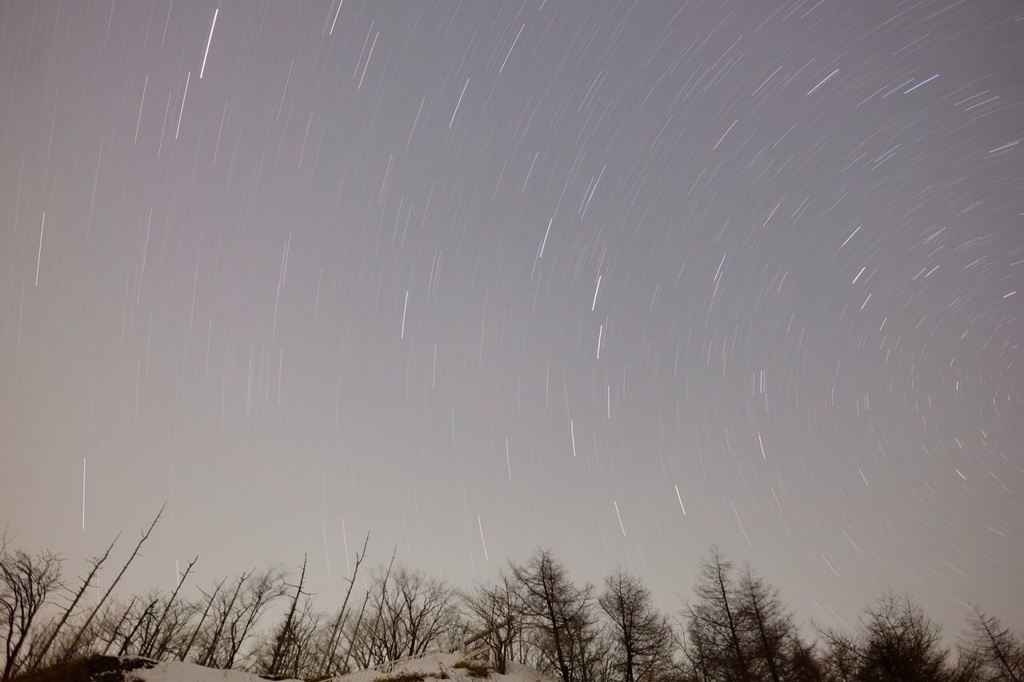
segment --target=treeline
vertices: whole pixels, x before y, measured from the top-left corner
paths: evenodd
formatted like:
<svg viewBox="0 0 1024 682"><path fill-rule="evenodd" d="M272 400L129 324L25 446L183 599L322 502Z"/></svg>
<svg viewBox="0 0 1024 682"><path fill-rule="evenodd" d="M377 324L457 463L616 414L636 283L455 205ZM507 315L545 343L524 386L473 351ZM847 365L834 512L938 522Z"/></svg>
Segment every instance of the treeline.
<svg viewBox="0 0 1024 682"><path fill-rule="evenodd" d="M940 628L907 596L885 593L866 609L855 633L815 626L813 641L803 635L775 589L749 566L737 567L715 548L703 562L693 594L675 613L661 612L641 579L618 569L599 586L577 584L550 550L538 550L525 564L511 563L495 581L465 590L392 561L361 580L365 588L356 590L368 544L357 554L344 599L330 611L319 611L306 587L305 561L296 577L278 568L250 571L197 590L199 596L187 597L182 592L196 560L189 563L173 592L154 591L124 599L113 596L115 588L153 529L152 524L100 598L87 604L86 591L99 591L98 577L115 543L91 561L87 574L66 584L59 556L47 551L32 554L0 545L0 626L4 643L2 680L92 654L127 655L194 662L208 667L245 669L261 675L318 680L431 651L463 651L468 657L485 656L496 671L505 672L510 662L522 662L569 682L1024 682L1024 644L1020 635L976 608L957 646L945 647Z"/></svg>

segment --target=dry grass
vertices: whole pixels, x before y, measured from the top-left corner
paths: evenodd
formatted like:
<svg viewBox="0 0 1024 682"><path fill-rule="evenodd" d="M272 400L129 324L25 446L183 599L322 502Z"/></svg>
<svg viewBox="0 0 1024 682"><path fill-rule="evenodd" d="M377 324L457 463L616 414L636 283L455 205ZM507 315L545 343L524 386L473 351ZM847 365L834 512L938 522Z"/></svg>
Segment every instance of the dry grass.
<svg viewBox="0 0 1024 682"><path fill-rule="evenodd" d="M488 678L491 672L491 668L485 663L466 660L461 660L453 665L454 668L464 669L471 678Z"/></svg>
<svg viewBox="0 0 1024 682"><path fill-rule="evenodd" d="M122 659L111 656L94 655L88 657L25 673L13 678L17 682L124 682L126 673L136 669L153 667L156 663L147 659L135 658Z"/></svg>

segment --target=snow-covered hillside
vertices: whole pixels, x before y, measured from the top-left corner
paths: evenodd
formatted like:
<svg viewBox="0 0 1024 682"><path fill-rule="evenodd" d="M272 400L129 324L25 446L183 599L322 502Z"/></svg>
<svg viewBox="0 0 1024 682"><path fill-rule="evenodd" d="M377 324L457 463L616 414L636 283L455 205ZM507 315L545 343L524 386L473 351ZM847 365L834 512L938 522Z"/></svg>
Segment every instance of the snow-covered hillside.
<svg viewBox="0 0 1024 682"><path fill-rule="evenodd" d="M485 678L474 678L467 669L455 666L465 658L459 654L431 653L419 657L405 659L375 668L360 671L336 678L334 682L385 682L390 678L407 678L413 675L422 676L423 682L433 682L437 680L449 680L453 682L477 682ZM551 678L530 667L515 663L508 663L508 674L500 675L492 671L486 679L492 682L553 682Z"/></svg>
<svg viewBox="0 0 1024 682"><path fill-rule="evenodd" d="M154 667L136 669L125 675L125 681L154 682L263 682L263 678L251 673L229 670L222 670L203 667L196 664L177 661L158 662Z"/></svg>
<svg viewBox="0 0 1024 682"><path fill-rule="evenodd" d="M431 653L334 678L333 682L384 682L399 678L406 682L414 682L417 676L424 682L447 679L451 682L480 682L485 679L489 682L553 682L551 678L530 667L510 662L508 674L500 675L492 671L487 678L474 677L469 669L457 666L465 659L461 654ZM125 680L141 682L262 682L262 678L252 673L207 668L194 664L175 661L157 663L151 668L138 668L125 672Z"/></svg>

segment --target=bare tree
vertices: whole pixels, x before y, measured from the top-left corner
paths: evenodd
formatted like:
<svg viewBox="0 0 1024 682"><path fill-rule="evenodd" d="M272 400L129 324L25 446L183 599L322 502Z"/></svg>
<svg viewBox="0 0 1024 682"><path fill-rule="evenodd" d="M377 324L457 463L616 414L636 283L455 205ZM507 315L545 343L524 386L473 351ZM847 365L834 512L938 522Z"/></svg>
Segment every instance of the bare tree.
<svg viewBox="0 0 1024 682"><path fill-rule="evenodd" d="M124 637L118 655L123 657L131 650L140 654L144 645L136 638L143 639L155 628L156 614L161 597L157 594L149 599L142 610L135 618L135 622L132 628Z"/></svg>
<svg viewBox="0 0 1024 682"><path fill-rule="evenodd" d="M323 628L324 614L316 610L311 596L302 592L304 598L296 606L287 630L286 643L279 652L276 643L285 630L280 624L261 647L261 653L255 668L261 675L270 679L320 679L317 673L323 662L323 639L329 635L329 628ZM277 655L275 672L264 672L270 670L275 651Z"/></svg>
<svg viewBox="0 0 1024 682"><path fill-rule="evenodd" d="M305 554L298 584L294 586L295 593L284 619L278 627L273 637L273 649L270 660L264 667L263 672L268 675L275 676L279 675L286 669L290 668L292 663L297 660L297 650L298 641L297 632L299 604L301 598L309 593L304 592L305 577L308 558Z"/></svg>
<svg viewBox="0 0 1024 682"><path fill-rule="evenodd" d="M862 650L862 664L859 679L901 682L933 682L944 679L947 675L947 651L942 648L941 627L925 616L922 609L911 601L908 596L899 596L887 591L866 613Z"/></svg>
<svg viewBox="0 0 1024 682"><path fill-rule="evenodd" d="M76 635L67 646L62 655L62 660L67 660L76 655L80 644L91 623L138 554L143 544L147 540L156 524L160 518L166 505L166 502L160 509L149 527L142 536L136 546L128 560L123 565L121 570L79 629Z"/></svg>
<svg viewBox="0 0 1024 682"><path fill-rule="evenodd" d="M496 673L506 674L508 663L513 659L515 643L522 637L524 614L524 605L517 581L511 575L503 574L495 584L478 586L474 591L465 597L465 602L473 620L473 624L478 631L477 638L467 644L471 646L478 641L487 647L491 655Z"/></svg>
<svg viewBox="0 0 1024 682"><path fill-rule="evenodd" d="M79 649L87 651L93 648L90 642L100 638L104 643L103 649L95 649L105 654L112 652L117 655L133 655L159 659L163 658L169 650L180 647L183 638L189 629L190 621L196 610L193 605L177 599L183 577L170 597L159 590L151 591L142 597L134 596L126 606L113 602L93 620L93 629L99 637L85 636L79 645Z"/></svg>
<svg viewBox="0 0 1024 682"><path fill-rule="evenodd" d="M787 679L791 682L822 682L827 680L825 669L821 662L814 646L796 638L792 644L788 662L789 668Z"/></svg>
<svg viewBox="0 0 1024 682"><path fill-rule="evenodd" d="M48 601L51 594L60 584L61 570L61 559L47 550L33 556L21 550L10 552L4 550L0 558L0 622L5 638L4 663L0 679L8 680L18 673L25 663L25 646L33 632L36 619Z"/></svg>
<svg viewBox="0 0 1024 682"><path fill-rule="evenodd" d="M825 643L825 662L832 679L844 682L942 682L955 678L957 672L948 664L948 652L942 645L941 627L926 616L921 608L912 602L908 596L899 596L887 590L872 606L866 609L862 618L859 636L854 638L832 630L818 630Z"/></svg>
<svg viewBox="0 0 1024 682"><path fill-rule="evenodd" d="M363 659L373 665L422 653L449 643L445 639L457 626L459 617L454 589L442 580L431 578L420 572L398 565L378 575L371 589L370 606L374 624L361 640L357 640Z"/></svg>
<svg viewBox="0 0 1024 682"><path fill-rule="evenodd" d="M144 641L140 649L140 655L160 659L165 655L175 632L180 631L182 611L176 608L177 598L181 588L198 559L198 555L189 562L185 570L181 575L173 593L169 597L161 610L159 619L155 622L153 630ZM170 624L167 619L173 614L178 617L173 618ZM165 630L165 625L172 626Z"/></svg>
<svg viewBox="0 0 1024 682"><path fill-rule="evenodd" d="M220 593L219 586L211 599L210 608L215 609L215 619L212 632L205 633L203 651L197 662L201 665L208 667L216 666L218 648L221 646L221 638L227 626L229 620L235 612L235 604L244 585L252 573L242 573L238 579L234 590L229 599L226 593Z"/></svg>
<svg viewBox="0 0 1024 682"><path fill-rule="evenodd" d="M391 660L383 653L377 650L378 633L383 617L380 609L375 606L384 597L375 595L379 592L383 594L387 589L387 585L396 560L397 549L394 549L387 568L382 576L378 575L365 593L364 600L357 618L347 632L348 646L342 668L346 668L351 657L358 668L366 668ZM373 620L369 631L363 630L361 626L365 616ZM379 600L371 605L371 599Z"/></svg>
<svg viewBox="0 0 1024 682"><path fill-rule="evenodd" d="M737 588L737 600L742 618L748 622L751 636L749 646L751 654L749 658L755 679L779 682L801 679L809 680L820 679L822 672L816 664L813 648L802 641L792 615L787 611L782 603L777 589L769 585L747 565L742 571Z"/></svg>
<svg viewBox="0 0 1024 682"><path fill-rule="evenodd" d="M33 647L28 668L37 668L43 665L54 642L73 613L82 598L90 587L98 572L108 557L121 533L119 533L101 556L95 557L90 561L91 569L80 585L69 604L55 624L47 627L47 633L43 642L39 647Z"/></svg>
<svg viewBox="0 0 1024 682"><path fill-rule="evenodd" d="M179 633L183 632L191 609L187 604L182 605L178 600L178 594L187 579L188 575L199 560L198 556L189 562L170 596L160 610L160 616L153 629L142 642L139 652L140 655L161 659L166 655L172 643Z"/></svg>
<svg viewBox="0 0 1024 682"><path fill-rule="evenodd" d="M699 581L695 588L696 600L688 603L684 608L684 618L687 622L687 638L688 658L695 663L697 673L702 680L727 680L737 682L754 682L755 678L751 669L750 626L742 611L731 564L717 548L713 548L711 557L702 563Z"/></svg>
<svg viewBox="0 0 1024 682"><path fill-rule="evenodd" d="M138 601L138 597L132 597L128 605L124 607L116 602L110 604L106 611L93 620L98 631L102 632L105 642L102 653L106 655L118 639L122 637L122 630Z"/></svg>
<svg viewBox="0 0 1024 682"><path fill-rule="evenodd" d="M857 675L860 664L861 654L858 642L849 634L835 629L816 626L819 637L824 645L821 658L827 679L831 682L853 682L857 679Z"/></svg>
<svg viewBox="0 0 1024 682"><path fill-rule="evenodd" d="M604 591L598 600L598 604L611 622L610 637L612 645L610 666L617 678L625 682L648 682L658 678L671 664L672 633L668 619L654 607L652 595L640 580L619 569L606 578Z"/></svg>
<svg viewBox="0 0 1024 682"><path fill-rule="evenodd" d="M206 599L206 605L199 620L186 644L180 650L177 655L177 659L181 661L185 660L199 637L207 617L213 607L226 579L220 581L215 587L212 593L208 595L200 589Z"/></svg>
<svg viewBox="0 0 1024 682"><path fill-rule="evenodd" d="M322 612L316 611L311 597L307 597L299 613L294 629L295 645L294 649L293 666L288 675L293 678L304 679L312 679L316 677L321 660L320 650L317 645L318 640L326 629L320 626L326 616Z"/></svg>
<svg viewBox="0 0 1024 682"><path fill-rule="evenodd" d="M248 652L243 655L243 648L254 634L257 623L271 603L284 594L283 572L277 568L270 568L259 574L250 573L240 582L229 609L225 612L218 644L212 662L215 667L227 669L244 664L248 658Z"/></svg>
<svg viewBox="0 0 1024 682"><path fill-rule="evenodd" d="M674 630L676 649L682 653L682 659L679 665L680 677L688 682L706 682L710 679L708 672L712 667L703 638L693 638L686 623L681 620L678 628ZM687 613L685 608L681 615L685 617Z"/></svg>
<svg viewBox="0 0 1024 682"><path fill-rule="evenodd" d="M445 580L431 577L419 571L413 571L400 566L394 578L394 599L388 608L400 616L405 643L403 649L406 656L422 653L436 647L450 645L449 634L458 630L460 618L455 590Z"/></svg>
<svg viewBox="0 0 1024 682"><path fill-rule="evenodd" d="M369 534L366 535L361 553L356 553L356 560L350 577L346 579L348 585L342 605L335 619L333 620L329 635L326 639L319 676L323 678L329 677L336 672L345 672L341 670L335 671L338 647L343 633L343 628L349 614L347 607L358 573L361 563L365 557Z"/></svg>
<svg viewBox="0 0 1024 682"><path fill-rule="evenodd" d="M342 670L347 670L350 660L356 660L358 665L360 655L358 647L364 638L361 627L365 616L371 595L372 590L368 589L364 594L364 598L357 616L351 626L343 626L346 631L348 644L345 655L340 666ZM371 664L365 663L364 667ZM392 565L394 561L394 554L392 560Z"/></svg>
<svg viewBox="0 0 1024 682"><path fill-rule="evenodd" d="M823 679L824 675L812 646L802 641L792 614L785 609L777 590L769 585L748 566L744 566L737 578L733 565L717 548L713 548L711 556L702 563L699 581L695 588L696 599L686 605L683 612L686 636L684 653L695 678L704 681L768 682L811 682Z"/></svg>
<svg viewBox="0 0 1024 682"><path fill-rule="evenodd" d="M966 649L975 661L978 677L985 682L1024 682L1024 644L1020 635L1003 626L999 619L985 614L976 606L968 620L970 631Z"/></svg>
<svg viewBox="0 0 1024 682"><path fill-rule="evenodd" d="M589 682L592 662L592 647L596 639L596 625L593 611L592 586L580 588L572 583L564 566L554 558L550 551L538 550L526 566L512 565L512 573L522 589L525 617L535 637L534 643L541 655L541 664L556 673L563 682Z"/></svg>
<svg viewBox="0 0 1024 682"><path fill-rule="evenodd" d="M177 659L191 631L192 621L197 611L196 605L185 599L179 597L170 599L163 603L160 619L155 627L142 644L144 648L141 655L160 660Z"/></svg>
<svg viewBox="0 0 1024 682"><path fill-rule="evenodd" d="M754 575L748 565L741 576L738 591L740 607L744 615L751 625L752 636L752 662L760 663L766 674L755 674L755 678L763 678L776 682L781 682L786 666L784 659L788 642L794 635L791 621L783 612L783 608L776 589L767 586L761 578Z"/></svg>

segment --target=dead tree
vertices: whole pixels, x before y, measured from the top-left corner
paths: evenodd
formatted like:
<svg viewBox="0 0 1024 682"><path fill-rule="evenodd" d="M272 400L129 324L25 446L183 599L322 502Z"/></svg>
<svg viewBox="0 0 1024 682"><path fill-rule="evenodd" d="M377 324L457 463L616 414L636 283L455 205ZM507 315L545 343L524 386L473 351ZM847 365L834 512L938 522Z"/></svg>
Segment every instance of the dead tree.
<svg viewBox="0 0 1024 682"><path fill-rule="evenodd" d="M128 651L140 629L146 624L146 622L152 619L154 611L159 601L159 597L154 597L147 605L139 616L132 629L124 638L118 654L120 656L124 656Z"/></svg>
<svg viewBox="0 0 1024 682"><path fill-rule="evenodd" d="M360 629L367 605L374 591L374 587L372 585L367 591L359 615L349 636L349 644L342 668L347 668L349 658L354 654L357 665L364 667L369 667L385 661L374 659L373 646L377 636L377 632L380 626L381 614L379 609L375 610L373 628L368 635L362 635ZM380 583L382 592L386 591L391 572L394 566L397 550L395 548L387 569Z"/></svg>
<svg viewBox="0 0 1024 682"><path fill-rule="evenodd" d="M6 642L4 666L0 672L0 679L7 680L19 672L25 661L23 650L31 635L36 618L49 599L50 593L59 585L61 560L57 555L45 551L34 557L20 550L12 553L4 552L0 557L0 622Z"/></svg>
<svg viewBox="0 0 1024 682"><path fill-rule="evenodd" d="M326 678L332 676L338 646L342 634L343 626L347 617L347 605L358 574L359 568L365 556L369 535L368 533L364 541L362 554L357 553L355 564L351 577L346 578L348 585L342 605L337 617L334 621L326 645L325 659L319 673L321 677Z"/></svg>
<svg viewBox="0 0 1024 682"><path fill-rule="evenodd" d="M269 666L264 672L274 677L282 673L284 661L295 654L293 650L296 642L295 629L295 621L300 597L307 594L304 590L304 582L308 558L305 554L298 585L289 587L295 587L295 594L284 620L276 632L274 639L274 648Z"/></svg>
<svg viewBox="0 0 1024 682"><path fill-rule="evenodd" d="M278 569L268 569L249 581L243 592L239 610L231 617L227 631L225 657L217 666L223 668L232 668L245 662L241 655L243 646L253 634L258 621L272 601L284 595L283 584L283 573Z"/></svg>
<svg viewBox="0 0 1024 682"><path fill-rule="evenodd" d="M215 628L207 643L203 654L198 661L201 666L211 667L214 665L216 650L219 644L220 638L231 614L242 587L250 574L242 574L239 579L234 592L228 602L222 606L222 610ZM215 599L211 598L211 605Z"/></svg>
<svg viewBox="0 0 1024 682"><path fill-rule="evenodd" d="M45 641L30 657L29 668L41 667L44 663L47 655L58 635L91 585L98 572L106 560L120 536L119 532L102 556L91 559L92 567L70 603L56 624L51 628Z"/></svg>
<svg viewBox="0 0 1024 682"><path fill-rule="evenodd" d="M198 559L197 555L192 561L190 561L180 579L155 625L152 641L148 642L141 653L141 655L154 657L160 660L165 654L173 633L169 632L161 638L160 633L169 614L173 608L178 594L181 588ZM155 643L158 636L160 639L159 644Z"/></svg>
<svg viewBox="0 0 1024 682"><path fill-rule="evenodd" d="M364 595L364 599L353 627L348 638L348 646L341 667L342 670L347 670L349 661L352 655L360 631L360 627L372 592L368 589Z"/></svg>
<svg viewBox="0 0 1024 682"><path fill-rule="evenodd" d="M220 581L216 586L212 594L207 597L208 601L201 617L186 645L182 648L177 657L179 661L184 661L192 648L200 633L206 619L226 579ZM207 596L204 591L204 596Z"/></svg>
<svg viewBox="0 0 1024 682"><path fill-rule="evenodd" d="M143 544L148 538L161 516L166 505L165 502L140 540L129 558L106 592L80 627L77 634L66 648L62 657L65 661L69 657L74 656L81 639L87 630L92 621L138 554Z"/></svg>
<svg viewBox="0 0 1024 682"><path fill-rule="evenodd" d="M120 617L110 630L110 635L102 652L105 656L116 641L120 634L122 627L127 620L139 598L133 597L128 605L123 611ZM102 622L105 618L101 618L100 628L103 628Z"/></svg>

